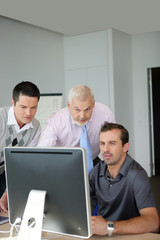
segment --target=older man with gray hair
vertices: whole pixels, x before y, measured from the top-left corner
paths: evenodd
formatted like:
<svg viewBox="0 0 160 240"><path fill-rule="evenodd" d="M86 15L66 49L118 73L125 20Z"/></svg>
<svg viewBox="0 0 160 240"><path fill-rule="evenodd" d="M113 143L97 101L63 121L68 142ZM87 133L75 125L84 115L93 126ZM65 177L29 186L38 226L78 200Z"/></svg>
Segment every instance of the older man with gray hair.
<svg viewBox="0 0 160 240"><path fill-rule="evenodd" d="M98 156L100 151L99 146L99 132L102 124L106 121L111 122L115 122L114 117L110 109L105 105L101 103L95 102L93 93L90 88L84 85L79 85L72 88L69 92L67 104L67 107L61 109L55 113L52 114L48 120L48 123L42 134L40 141L38 146L45 147L79 147L81 146L80 142L83 126L85 126L87 132L88 138L91 148L93 165L95 165L99 160Z"/></svg>

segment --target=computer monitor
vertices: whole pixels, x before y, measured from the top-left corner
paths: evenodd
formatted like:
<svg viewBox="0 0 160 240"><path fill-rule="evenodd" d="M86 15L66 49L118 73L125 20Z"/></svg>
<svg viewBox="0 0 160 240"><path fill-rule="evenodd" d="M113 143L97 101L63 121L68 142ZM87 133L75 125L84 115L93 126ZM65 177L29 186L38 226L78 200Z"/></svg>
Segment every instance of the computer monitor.
<svg viewBox="0 0 160 240"><path fill-rule="evenodd" d="M40 148L18 147L5 147L5 160L6 178L8 195L9 215L10 222L12 225L17 217L21 217L22 219L28 196L31 190L43 190L47 192L45 202L44 215L44 219L42 227L42 230L55 233L85 238L89 238L91 235L91 219L90 201L88 179L88 174L85 150L81 148Z"/></svg>

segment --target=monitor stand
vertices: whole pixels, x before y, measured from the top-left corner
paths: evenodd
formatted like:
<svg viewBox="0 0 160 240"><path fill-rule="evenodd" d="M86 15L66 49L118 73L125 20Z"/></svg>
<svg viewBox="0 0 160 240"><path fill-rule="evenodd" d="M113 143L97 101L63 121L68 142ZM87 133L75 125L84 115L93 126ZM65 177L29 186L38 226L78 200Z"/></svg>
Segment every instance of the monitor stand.
<svg viewBox="0 0 160 240"><path fill-rule="evenodd" d="M18 236L17 240L41 240L42 225L43 219L44 207L46 192L47 191L31 190L29 194L26 206L24 212L23 218Z"/></svg>

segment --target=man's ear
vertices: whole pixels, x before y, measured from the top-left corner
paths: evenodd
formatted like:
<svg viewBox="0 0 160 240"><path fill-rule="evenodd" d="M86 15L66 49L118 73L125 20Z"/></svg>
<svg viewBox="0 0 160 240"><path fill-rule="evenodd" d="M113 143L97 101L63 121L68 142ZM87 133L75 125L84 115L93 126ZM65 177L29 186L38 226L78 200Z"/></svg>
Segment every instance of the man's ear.
<svg viewBox="0 0 160 240"><path fill-rule="evenodd" d="M70 105L69 101L67 101L67 105L70 110Z"/></svg>
<svg viewBox="0 0 160 240"><path fill-rule="evenodd" d="M13 98L12 99L12 106L16 106L15 105Z"/></svg>
<svg viewBox="0 0 160 240"><path fill-rule="evenodd" d="M129 148L129 142L128 142L124 144L124 152L127 152Z"/></svg>

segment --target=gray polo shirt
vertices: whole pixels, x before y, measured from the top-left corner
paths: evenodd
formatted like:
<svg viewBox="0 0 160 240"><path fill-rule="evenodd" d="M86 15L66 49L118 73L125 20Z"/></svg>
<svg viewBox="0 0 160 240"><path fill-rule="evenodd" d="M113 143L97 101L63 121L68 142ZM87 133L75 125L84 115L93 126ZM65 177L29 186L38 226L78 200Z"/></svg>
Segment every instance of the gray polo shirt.
<svg viewBox="0 0 160 240"><path fill-rule="evenodd" d="M141 167L139 163L132 159L130 155L127 154L127 156L118 174L115 179L112 179L107 169L107 167L104 161L99 162L91 171L89 175L90 188L91 204L93 204L97 199L98 205L98 214L108 220L114 221L123 220L129 219L140 215L139 210L149 207L156 207L154 198L146 171Z"/></svg>

